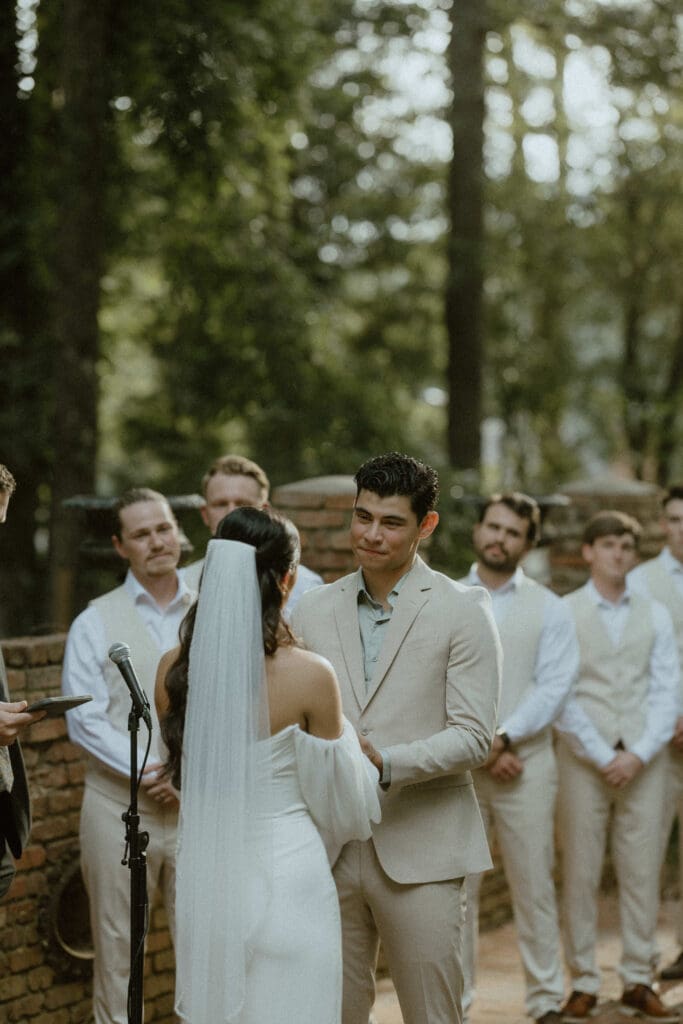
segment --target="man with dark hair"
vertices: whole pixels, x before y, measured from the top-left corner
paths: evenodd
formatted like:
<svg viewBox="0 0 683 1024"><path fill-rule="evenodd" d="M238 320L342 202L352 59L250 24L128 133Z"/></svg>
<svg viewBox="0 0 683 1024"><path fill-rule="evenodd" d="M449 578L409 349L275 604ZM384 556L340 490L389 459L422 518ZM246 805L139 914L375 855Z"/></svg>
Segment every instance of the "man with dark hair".
<svg viewBox="0 0 683 1024"><path fill-rule="evenodd" d="M558 596L525 575L520 563L540 537L540 510L535 500L517 491L493 495L485 502L472 536L477 559L463 582L470 586L483 586L490 592L503 650L503 676L498 728L487 765L474 772L475 789L488 833L495 832L511 894L526 980L526 1005L529 1015L540 1024L560 1023L564 984L554 878L554 815L557 790L557 770L550 727L560 712L578 672L579 656L572 614ZM478 925L478 904L482 875L468 876L464 950L465 978L464 1007L468 1009L473 999Z"/></svg>
<svg viewBox="0 0 683 1024"><path fill-rule="evenodd" d="M635 563L640 526L633 518L615 510L595 514L584 530L582 554L591 571L588 583L565 598L576 625L581 657L577 684L558 723L559 737L557 749L559 772L558 820L563 862L563 912L565 952L573 990L563 1010L565 1022L582 1021L595 1014L600 984L596 952L598 892L608 834L617 877L622 939L622 958L618 969L623 982L622 1013L658 1021L678 1021L679 1015L670 1013L652 987L653 954L659 897L659 866L666 779L666 761L663 752L673 732L679 697L679 668L671 617L662 605L630 590L625 576Z"/></svg>
<svg viewBox="0 0 683 1024"><path fill-rule="evenodd" d="M462 969L459 961L462 877L491 867L490 857L469 770L486 761L494 734L500 675L500 648L487 594L480 588L467 589L428 567L417 554L419 542L432 534L437 525L438 476L432 468L406 455L391 453L367 461L356 474L357 493L351 527L351 542L360 570L302 597L293 617L293 628L309 648L329 658L339 677L345 713L355 726L367 755L378 769L383 790L383 816L370 841L347 843L334 866L342 915L344 987L343 1024L366 1024L374 998L374 967L381 938L405 1024L456 1024L461 1021Z"/></svg>
<svg viewBox="0 0 683 1024"><path fill-rule="evenodd" d="M235 454L226 454L215 460L202 478L202 491L205 503L201 510L202 519L214 537L220 521L237 507L268 508L270 484L264 471L258 464L243 456ZM290 592L285 611L289 617L303 593L322 584L323 580L319 575L303 565L299 565L293 587ZM197 589L204 562L203 558L186 567L183 571L184 580L193 589Z"/></svg>
<svg viewBox="0 0 683 1024"><path fill-rule="evenodd" d="M87 752L87 765L80 829L82 871L90 902L90 916L95 949L93 1005L95 1024L126 1024L130 949L129 873L121 864L124 846L124 827L121 816L129 805L130 738L127 725L131 706L130 695L115 665L107 657L113 642L127 642L141 686L151 696L160 655L176 645L180 624L194 597L176 571L180 555L179 530L173 513L164 495L144 487L127 491L116 504L112 543L118 555L130 565L123 585L96 599L75 620L68 634L61 687L66 695L90 692L94 700L71 712L67 719L70 738ZM142 830L148 831L147 868L150 904L158 884L162 884L170 927L173 932L177 795L163 770L156 710L151 699L152 739L149 762L142 777L139 804ZM139 768L142 764L147 737L143 726L139 734Z"/></svg>
<svg viewBox="0 0 683 1024"><path fill-rule="evenodd" d="M27 701L10 702L4 659L0 648L0 899L7 892L15 873L12 857L19 859L28 837L30 826L30 807L27 781L18 736L27 727L45 716L45 712L27 713ZM10 499L16 487L14 477L5 465L0 464L0 524L5 523Z"/></svg>

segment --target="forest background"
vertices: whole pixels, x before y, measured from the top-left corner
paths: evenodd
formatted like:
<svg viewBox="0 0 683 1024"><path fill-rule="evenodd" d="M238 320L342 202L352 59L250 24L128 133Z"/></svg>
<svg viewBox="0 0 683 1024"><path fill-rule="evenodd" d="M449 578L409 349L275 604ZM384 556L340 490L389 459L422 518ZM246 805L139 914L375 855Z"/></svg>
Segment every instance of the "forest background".
<svg viewBox="0 0 683 1024"><path fill-rule="evenodd" d="M404 449L433 463L443 473L445 502L501 484L546 493L572 477L610 472L662 483L683 472L683 315L681 161L683 134L683 16L676 0L209 0L163 0L21 0L0 5L0 174L0 457L20 483L1 537L0 635L68 624L58 598L60 573L73 564L81 525L61 504L74 494L114 494L134 482L174 493L194 492L210 459L232 449L265 465L274 484L321 474L353 472L361 460L384 449Z"/></svg>

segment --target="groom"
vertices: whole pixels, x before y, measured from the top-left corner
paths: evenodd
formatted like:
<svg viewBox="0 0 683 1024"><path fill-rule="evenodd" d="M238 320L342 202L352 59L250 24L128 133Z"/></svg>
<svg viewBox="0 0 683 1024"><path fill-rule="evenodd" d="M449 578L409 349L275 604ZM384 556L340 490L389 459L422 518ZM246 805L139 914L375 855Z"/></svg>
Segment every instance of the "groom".
<svg viewBox="0 0 683 1024"><path fill-rule="evenodd" d="M487 595L481 588L468 589L431 570L416 553L419 543L437 528L438 476L433 469L406 455L391 453L368 460L354 477L357 487L350 537L360 570L303 596L294 613L292 625L307 647L329 658L339 678L345 713L359 733L365 751L379 771L383 795L382 819L371 840L346 844L334 867L342 915L344 976L343 1024L366 1024L374 999L374 972L380 938L406 1024L460 1024L462 990L460 893L463 877L492 866L469 770L486 762L493 741L500 679L500 646Z"/></svg>

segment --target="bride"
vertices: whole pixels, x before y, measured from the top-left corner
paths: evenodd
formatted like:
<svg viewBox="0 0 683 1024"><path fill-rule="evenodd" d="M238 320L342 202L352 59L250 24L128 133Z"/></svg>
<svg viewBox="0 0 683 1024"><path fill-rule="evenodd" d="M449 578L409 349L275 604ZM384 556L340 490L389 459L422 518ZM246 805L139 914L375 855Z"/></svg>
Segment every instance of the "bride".
<svg viewBox="0 0 683 1024"><path fill-rule="evenodd" d="M181 627L180 646L162 658L155 691L162 733L169 749L168 768L181 793L176 886L176 1013L191 1024L339 1024L341 1013L341 931L337 896L329 865L345 841L370 837L372 822L380 819L375 770L363 755L354 731L342 715L337 678L327 660L299 648L280 611L297 573L299 538L291 523L271 511L240 507L224 519L209 546L198 599Z"/></svg>

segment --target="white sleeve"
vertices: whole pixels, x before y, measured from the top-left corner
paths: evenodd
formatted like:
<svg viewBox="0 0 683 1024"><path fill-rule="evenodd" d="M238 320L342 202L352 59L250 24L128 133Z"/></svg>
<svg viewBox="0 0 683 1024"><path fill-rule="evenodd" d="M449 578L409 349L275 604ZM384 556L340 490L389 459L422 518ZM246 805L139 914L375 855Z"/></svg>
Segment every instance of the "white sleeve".
<svg viewBox="0 0 683 1024"><path fill-rule="evenodd" d="M556 724L557 730L564 735L576 756L592 764L599 769L604 767L614 759L616 752L601 735L586 712L574 697L570 697L566 704L562 713Z"/></svg>
<svg viewBox="0 0 683 1024"><path fill-rule="evenodd" d="M651 654L649 668L650 677L647 695L647 705L645 725L643 732L635 744L629 749L646 764L666 745L673 735L677 718L680 713L680 672L674 628L669 612L661 603L652 601L652 613L655 630L655 639Z"/></svg>
<svg viewBox="0 0 683 1024"><path fill-rule="evenodd" d="M89 607L76 618L72 625L67 638L62 675L62 693L67 696L90 694L93 700L68 712L65 716L70 739L118 774L128 778L130 771L130 739L128 733L123 733L114 728L106 713L109 702L109 696L103 670L107 657L107 641L104 627L99 612L93 607Z"/></svg>
<svg viewBox="0 0 683 1024"><path fill-rule="evenodd" d="M378 783L378 772L362 752L356 733L348 720L344 719L344 727L341 736L334 741L312 736L299 730L294 734L301 790L311 815L322 836L331 865L335 861L343 845L353 839L367 840L372 834L371 822L379 822L381 814L377 791Z"/></svg>
<svg viewBox="0 0 683 1024"><path fill-rule="evenodd" d="M580 659L577 637L573 618L565 603L558 599L549 598L544 611L544 620L535 663L533 688L501 725L514 744L532 737L554 722L562 710L578 674Z"/></svg>

